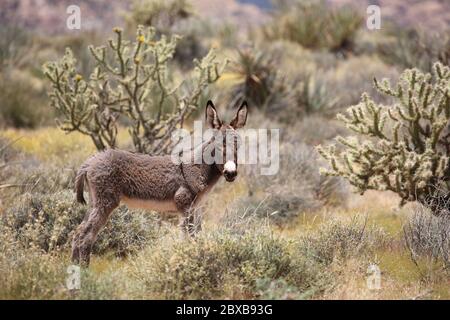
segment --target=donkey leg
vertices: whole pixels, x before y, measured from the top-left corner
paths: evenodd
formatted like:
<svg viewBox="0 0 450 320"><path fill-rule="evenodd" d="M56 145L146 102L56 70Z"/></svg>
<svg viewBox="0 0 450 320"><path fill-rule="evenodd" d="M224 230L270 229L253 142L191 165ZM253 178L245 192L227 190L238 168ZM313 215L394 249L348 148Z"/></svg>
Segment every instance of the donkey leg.
<svg viewBox="0 0 450 320"><path fill-rule="evenodd" d="M194 205L193 203L193 207L190 213L190 217L191 217L189 222L194 236L199 232L202 230L202 220L203 216L201 208Z"/></svg>
<svg viewBox="0 0 450 320"><path fill-rule="evenodd" d="M195 223L194 208L193 208L195 197L189 189L185 187L180 187L177 191L175 195L174 200L178 210L183 214L182 220L180 225L183 232L191 237L195 235Z"/></svg>
<svg viewBox="0 0 450 320"><path fill-rule="evenodd" d="M202 214L199 208L194 207L193 203L190 208L183 212L183 217L181 223L181 227L184 232L191 237L195 237L197 233L201 231L202 229L201 225L202 223Z"/></svg>
<svg viewBox="0 0 450 320"><path fill-rule="evenodd" d="M79 248L80 234L82 230L83 230L85 225L88 220L90 212L88 211L85 215L84 219L81 223L77 228L74 234L72 242L72 255L71 259L74 264L79 264L80 259L79 252Z"/></svg>
<svg viewBox="0 0 450 320"><path fill-rule="evenodd" d="M180 225L183 232L187 235L191 237L195 237L196 231L195 224L195 220L194 215L188 212L184 212L183 215L182 220Z"/></svg>
<svg viewBox="0 0 450 320"><path fill-rule="evenodd" d="M90 256L92 249L94 243L100 230L106 223L111 213L117 206L116 204L115 206L95 208L92 210L87 221L85 223L80 231L78 243L79 262L83 265L88 266L90 261Z"/></svg>
<svg viewBox="0 0 450 320"><path fill-rule="evenodd" d="M71 257L72 263L77 264L79 264L80 260L79 249L79 243L80 233L83 228L84 228L85 222L86 221L82 221L82 222L77 228L74 235L72 242L72 252Z"/></svg>

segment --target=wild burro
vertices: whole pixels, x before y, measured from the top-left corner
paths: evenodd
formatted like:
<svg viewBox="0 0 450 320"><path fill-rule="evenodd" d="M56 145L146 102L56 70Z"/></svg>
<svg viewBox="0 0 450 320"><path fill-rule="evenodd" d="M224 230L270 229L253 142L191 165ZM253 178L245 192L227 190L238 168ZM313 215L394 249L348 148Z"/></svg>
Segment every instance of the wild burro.
<svg viewBox="0 0 450 320"><path fill-rule="evenodd" d="M228 124L221 121L212 102L208 101L205 112L206 123L210 128L215 129L212 137L189 151L188 156L192 161L179 163L175 163L170 155L164 156L154 156L129 152L115 149L110 149L96 154L90 158L80 167L75 180L75 191L78 202L86 204L83 194L84 186L88 189L91 208L75 232L72 244L72 259L73 263L89 264L91 249L101 228L105 225L113 210L123 203L130 207L147 209L162 212L178 212L182 214L182 228L187 234L192 235L200 229L200 223L196 218L196 211L201 200L223 175L228 182L234 181L237 175L238 164L237 157L239 135L236 130L243 127L246 122L248 109L245 101L241 105L232 121ZM202 157L209 147L214 152L221 152L222 157L214 157L217 161L193 161ZM230 145L229 141L235 141Z"/></svg>

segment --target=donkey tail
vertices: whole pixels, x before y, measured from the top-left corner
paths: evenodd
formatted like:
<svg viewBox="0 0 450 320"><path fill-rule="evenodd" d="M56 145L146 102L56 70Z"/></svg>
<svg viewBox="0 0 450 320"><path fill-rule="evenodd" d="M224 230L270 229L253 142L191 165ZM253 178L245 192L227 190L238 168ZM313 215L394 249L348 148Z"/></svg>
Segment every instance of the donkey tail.
<svg viewBox="0 0 450 320"><path fill-rule="evenodd" d="M86 204L83 193L84 189L84 185L86 178L87 168L83 166L79 169L79 170L75 179L75 187L76 199L79 203L84 204Z"/></svg>

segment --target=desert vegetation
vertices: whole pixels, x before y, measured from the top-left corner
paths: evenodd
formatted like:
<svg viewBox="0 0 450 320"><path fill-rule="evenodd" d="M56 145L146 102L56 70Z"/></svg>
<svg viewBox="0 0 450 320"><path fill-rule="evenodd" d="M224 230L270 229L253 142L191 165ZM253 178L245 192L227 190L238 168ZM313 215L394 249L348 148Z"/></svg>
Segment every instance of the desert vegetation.
<svg viewBox="0 0 450 320"><path fill-rule="evenodd" d="M449 181L450 47L448 28L419 28L384 20L381 30L368 30L365 26L366 12L360 6L323 1L279 0L259 21L223 20L210 18L196 1L129 1L116 28L60 32L54 35L7 20L1 20L0 40L0 299L450 299L450 220L448 202ZM240 165L236 182L220 181L204 202L203 230L192 240L187 242L178 225L178 217L119 206L101 233L93 249L90 268L82 269L80 290L66 288L72 235L89 208L76 203L73 191L75 174L82 162L96 151L111 147L160 155L172 150L171 132L180 127L191 129L194 120L203 120L206 101L211 98L227 120L243 100L249 101L248 128L280 128L280 169L275 175L261 176L258 165ZM372 288L367 284L374 266L380 271L381 288Z"/></svg>

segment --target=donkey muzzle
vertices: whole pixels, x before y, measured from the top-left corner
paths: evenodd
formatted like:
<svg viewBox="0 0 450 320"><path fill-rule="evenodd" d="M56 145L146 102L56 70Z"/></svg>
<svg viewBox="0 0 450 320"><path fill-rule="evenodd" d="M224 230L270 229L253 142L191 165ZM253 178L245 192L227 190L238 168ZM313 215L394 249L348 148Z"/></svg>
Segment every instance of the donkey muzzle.
<svg viewBox="0 0 450 320"><path fill-rule="evenodd" d="M237 175L236 164L232 161L227 161L224 166L224 169L223 174L225 178L228 182L230 182L234 181Z"/></svg>
<svg viewBox="0 0 450 320"><path fill-rule="evenodd" d="M226 180L226 181L230 182L234 181L237 175L237 171L224 171L224 176Z"/></svg>

